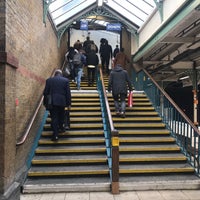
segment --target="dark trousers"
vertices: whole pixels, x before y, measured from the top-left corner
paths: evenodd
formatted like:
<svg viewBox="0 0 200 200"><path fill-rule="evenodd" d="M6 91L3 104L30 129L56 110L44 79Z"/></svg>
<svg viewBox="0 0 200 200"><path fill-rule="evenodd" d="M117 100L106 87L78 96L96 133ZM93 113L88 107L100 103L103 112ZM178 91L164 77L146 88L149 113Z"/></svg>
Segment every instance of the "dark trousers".
<svg viewBox="0 0 200 200"><path fill-rule="evenodd" d="M109 66L110 58L108 57L102 57L102 61L101 59L102 63L102 68L108 75L109 73Z"/></svg>
<svg viewBox="0 0 200 200"><path fill-rule="evenodd" d="M125 112L126 110L126 98L127 94L123 93L119 93L121 94L117 94L113 95L114 103L116 112Z"/></svg>
<svg viewBox="0 0 200 200"><path fill-rule="evenodd" d="M65 110L64 124L64 126L70 128L70 111L69 110Z"/></svg>
<svg viewBox="0 0 200 200"><path fill-rule="evenodd" d="M94 84L95 80L95 76L96 68L92 68L88 67L87 69L88 75L88 82L89 86L90 84Z"/></svg>
<svg viewBox="0 0 200 200"><path fill-rule="evenodd" d="M54 107L50 110L51 120L51 127L53 131L53 137L54 137L58 136L59 130L59 129L63 129L64 119L65 109L64 111L65 107L59 106L52 106Z"/></svg>

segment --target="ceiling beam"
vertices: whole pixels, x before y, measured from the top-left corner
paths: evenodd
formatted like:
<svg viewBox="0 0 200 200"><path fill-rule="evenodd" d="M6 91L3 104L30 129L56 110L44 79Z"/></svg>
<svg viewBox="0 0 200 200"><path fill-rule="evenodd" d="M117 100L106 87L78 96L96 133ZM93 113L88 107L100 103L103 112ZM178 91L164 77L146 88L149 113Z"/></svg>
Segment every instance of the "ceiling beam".
<svg viewBox="0 0 200 200"><path fill-rule="evenodd" d="M160 43L192 43L198 41L200 38L200 37L167 37L163 39Z"/></svg>

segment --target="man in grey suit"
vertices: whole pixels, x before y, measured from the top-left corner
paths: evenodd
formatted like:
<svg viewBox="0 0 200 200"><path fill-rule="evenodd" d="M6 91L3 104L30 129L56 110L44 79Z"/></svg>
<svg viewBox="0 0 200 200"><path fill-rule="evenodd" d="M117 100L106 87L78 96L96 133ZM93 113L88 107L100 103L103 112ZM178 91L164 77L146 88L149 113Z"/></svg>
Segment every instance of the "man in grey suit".
<svg viewBox="0 0 200 200"><path fill-rule="evenodd" d="M64 122L65 112L65 107L70 107L71 103L71 93L70 89L69 80L62 75L62 71L58 69L58 70L55 71L55 73L54 77L51 77L46 80L46 83L43 94L44 96L44 100L47 96L47 95L51 94L52 100L52 108L48 111L50 111L51 121L51 125L53 132L52 140L55 141L57 141L59 132L64 132L65 130L63 126Z"/></svg>

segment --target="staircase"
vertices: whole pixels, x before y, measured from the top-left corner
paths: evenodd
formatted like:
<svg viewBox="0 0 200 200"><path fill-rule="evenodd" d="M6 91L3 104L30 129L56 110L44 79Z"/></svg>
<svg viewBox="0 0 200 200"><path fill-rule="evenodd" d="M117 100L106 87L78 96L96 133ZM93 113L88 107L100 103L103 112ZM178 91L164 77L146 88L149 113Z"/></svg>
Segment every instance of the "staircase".
<svg viewBox="0 0 200 200"><path fill-rule="evenodd" d="M77 91L75 83L71 83L72 95L72 104L70 114L71 123L70 129L60 134L60 138L58 142L51 142L51 136L50 119L48 116L45 124L34 155L28 175L23 187L23 193L57 192L90 191L110 191L110 181L104 134L104 127L99 96L95 85L92 87L88 87L87 80L83 80L81 84L81 90ZM194 169L188 163L186 157L182 154L179 146L177 146L174 138L170 136L170 133L147 97L143 92L133 92L133 107L126 110L126 118L120 118L115 115L113 98L111 94L107 94L115 128L119 131L120 146L119 147L119 177L120 191L135 190L174 189L197 189L199 184L199 179L195 175ZM108 78L104 76L104 80L107 88Z"/></svg>
<svg viewBox="0 0 200 200"><path fill-rule="evenodd" d="M35 151L35 155L32 160L31 167L28 173L27 179L23 187L23 192L26 193L51 192L74 191L110 191L110 182L104 135L100 102L97 90L91 90L83 90L82 91L72 90L72 102L70 114L71 123L70 124L70 130L60 133L58 142L52 142L51 137L52 133L50 125L51 119L48 117L44 126L43 131L38 143L38 146ZM81 84L82 88L87 87L85 82Z"/></svg>
<svg viewBox="0 0 200 200"><path fill-rule="evenodd" d="M174 138L170 136L170 133L147 97L144 93L135 91L133 94L133 107L126 109L126 118L122 118L116 115L114 108L114 103L111 94L108 94L109 104L111 109L114 126L119 132L119 143L120 141L119 151L120 155L119 160L119 175L120 191L127 190L138 190L157 189L188 188L192 189L196 188L199 181L195 174L194 170L187 161L187 158L182 154L179 146L177 146Z"/></svg>

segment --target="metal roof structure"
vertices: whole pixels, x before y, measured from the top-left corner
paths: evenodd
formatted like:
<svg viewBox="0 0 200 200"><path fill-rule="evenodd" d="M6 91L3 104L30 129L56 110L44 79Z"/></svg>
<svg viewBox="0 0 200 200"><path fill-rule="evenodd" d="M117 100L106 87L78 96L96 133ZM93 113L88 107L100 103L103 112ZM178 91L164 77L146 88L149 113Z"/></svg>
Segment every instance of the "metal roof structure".
<svg viewBox="0 0 200 200"><path fill-rule="evenodd" d="M137 31L146 21L156 8L161 0L43 0L45 13L49 13L50 16L57 32L63 32L63 28L65 30L69 27L80 28L80 24L81 20L86 20L88 24L88 29L95 29L93 30L105 29L108 23L120 23L122 27L126 28L129 32L133 33Z"/></svg>

